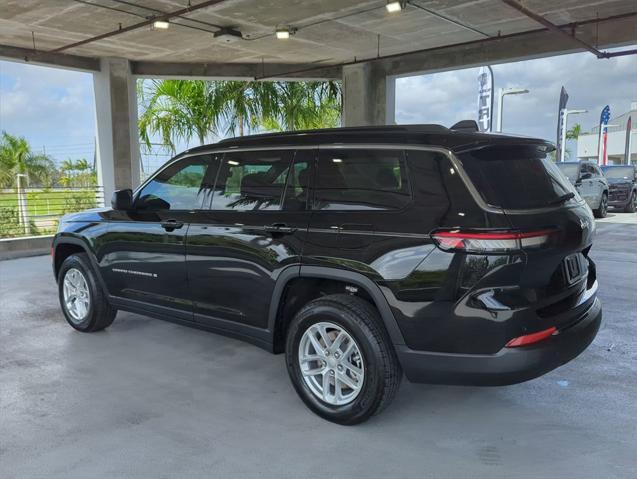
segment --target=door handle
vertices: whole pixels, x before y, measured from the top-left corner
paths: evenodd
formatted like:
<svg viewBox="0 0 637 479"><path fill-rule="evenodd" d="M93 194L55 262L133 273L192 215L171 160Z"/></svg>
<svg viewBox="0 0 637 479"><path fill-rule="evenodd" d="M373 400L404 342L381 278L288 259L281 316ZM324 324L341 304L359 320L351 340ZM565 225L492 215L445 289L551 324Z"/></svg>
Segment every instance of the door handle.
<svg viewBox="0 0 637 479"><path fill-rule="evenodd" d="M183 222L179 222L176 220L170 219L172 220L166 220L161 222L161 225L166 231L171 232L175 230L175 229L179 229L183 227Z"/></svg>
<svg viewBox="0 0 637 479"><path fill-rule="evenodd" d="M296 232L297 229L292 227L288 227L286 224L282 223L274 223L274 224L266 226L264 226L264 231L274 233L286 234L290 234Z"/></svg>

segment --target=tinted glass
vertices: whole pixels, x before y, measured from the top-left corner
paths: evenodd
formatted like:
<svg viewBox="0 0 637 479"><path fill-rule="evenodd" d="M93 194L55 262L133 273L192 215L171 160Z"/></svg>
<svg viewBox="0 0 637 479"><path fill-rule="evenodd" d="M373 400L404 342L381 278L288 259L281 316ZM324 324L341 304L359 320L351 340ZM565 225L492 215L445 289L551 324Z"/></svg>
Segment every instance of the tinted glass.
<svg viewBox="0 0 637 479"><path fill-rule="evenodd" d="M571 184L555 164L547 158L546 150L533 146L495 146L464 153L460 157L464 168L477 189L488 204L509 209L519 209L536 208L553 204L566 194L575 191Z"/></svg>
<svg viewBox="0 0 637 479"><path fill-rule="evenodd" d="M404 159L402 151L392 150L367 150L361 149L339 150L327 150L320 153L314 198L314 208L326 210L377 210L400 209L409 203L411 198Z"/></svg>
<svg viewBox="0 0 637 479"><path fill-rule="evenodd" d="M632 166L609 166L605 167L602 167L604 174L607 178L614 179L623 179L631 181L635 178L635 168Z"/></svg>
<svg viewBox="0 0 637 479"><path fill-rule="evenodd" d="M311 174L311 166L315 151L311 150L298 150L295 155L292 169L287 169L281 174L287 176L287 184L285 189L283 210L302 211L308 209L309 190L309 186Z"/></svg>
<svg viewBox="0 0 637 479"><path fill-rule="evenodd" d="M580 167L578 163L556 163L557 166L562 172L570 181L574 182L578 179Z"/></svg>
<svg viewBox="0 0 637 479"><path fill-rule="evenodd" d="M189 158L178 161L164 169L147 184L141 191L135 203L136 208L150 210L189 210L201 208L204 192L204 179L211 160L209 155Z"/></svg>
<svg viewBox="0 0 637 479"><path fill-rule="evenodd" d="M283 150L279 151L247 152L226 153L219 169L214 189L211 209L216 210L276 210L280 209L289 167L294 154L294 150Z"/></svg>

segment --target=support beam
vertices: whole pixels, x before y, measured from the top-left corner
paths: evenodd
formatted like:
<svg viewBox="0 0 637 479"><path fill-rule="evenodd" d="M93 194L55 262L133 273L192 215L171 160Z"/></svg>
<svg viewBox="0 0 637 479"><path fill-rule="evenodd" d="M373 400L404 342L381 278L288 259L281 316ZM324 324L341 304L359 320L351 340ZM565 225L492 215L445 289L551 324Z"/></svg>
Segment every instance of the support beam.
<svg viewBox="0 0 637 479"><path fill-rule="evenodd" d="M386 75L383 71L376 68L369 62L343 67L343 117L342 122L343 126L361 126L393 124L395 108L395 78Z"/></svg>
<svg viewBox="0 0 637 479"><path fill-rule="evenodd" d="M104 186L104 196L106 203L110 201L113 191L126 188L135 188L140 183L140 159L137 117L136 81L131 73L129 60L119 58L103 58L101 62L101 71L94 74L94 81L97 133L97 157L98 183Z"/></svg>
<svg viewBox="0 0 637 479"><path fill-rule="evenodd" d="M148 78L175 78L190 79L194 78L207 79L280 80L324 80L341 79L341 66L319 66L315 64L267 64L243 63L227 63L223 64L211 63L191 63L135 61L131 65L133 75Z"/></svg>
<svg viewBox="0 0 637 479"><path fill-rule="evenodd" d="M51 66L74 70L93 72L100 70L100 61L96 58L57 53L51 53L13 46L0 45L0 59L30 63L38 65Z"/></svg>
<svg viewBox="0 0 637 479"><path fill-rule="evenodd" d="M533 59L578 52L586 50L582 46L561 34L543 29L452 45L387 56L363 62L355 62L343 65L344 70L348 66L360 63L372 63L376 69L384 71L389 75L410 76L480 66L487 64L491 65ZM588 44L594 45L598 48L608 48L633 44L637 43L637 12L615 17L560 26L559 28L576 34L578 39Z"/></svg>

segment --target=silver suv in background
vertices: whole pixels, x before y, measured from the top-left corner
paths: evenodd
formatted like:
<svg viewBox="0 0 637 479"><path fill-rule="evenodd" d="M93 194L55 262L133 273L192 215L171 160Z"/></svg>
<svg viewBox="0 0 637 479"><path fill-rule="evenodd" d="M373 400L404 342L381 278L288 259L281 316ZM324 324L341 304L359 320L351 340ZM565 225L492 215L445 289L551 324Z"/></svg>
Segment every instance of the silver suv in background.
<svg viewBox="0 0 637 479"><path fill-rule="evenodd" d="M609 188L608 182L598 165L592 162L584 161L580 162L560 162L556 164L575 187L580 196L582 197L593 211L595 217L600 218L606 217L608 208Z"/></svg>

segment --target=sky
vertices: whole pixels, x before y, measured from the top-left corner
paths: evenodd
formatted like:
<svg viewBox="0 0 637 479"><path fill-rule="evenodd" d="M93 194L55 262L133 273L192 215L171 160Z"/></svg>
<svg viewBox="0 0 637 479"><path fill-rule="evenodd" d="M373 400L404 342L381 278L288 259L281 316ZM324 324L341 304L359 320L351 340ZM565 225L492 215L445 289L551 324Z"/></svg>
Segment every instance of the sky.
<svg viewBox="0 0 637 479"><path fill-rule="evenodd" d="M555 141L558 104L560 88L564 85L570 96L568 108L587 109L590 113L569 117L569 126L576 122L581 123L584 131L590 130L598 122L600 110L609 103L613 117L629 110L631 101L637 101L637 55L600 60L588 52L493 66L496 90L502 87L522 87L531 90L528 94L505 97L503 132L539 137ZM90 161L93 157L95 132L95 118L92 74L25 64L0 61L0 129L12 134L26 137L36 152L44 149L57 160L85 158ZM448 126L462 119L475 119L477 114L477 68L473 68L429 75L399 78L396 85L396 123L437 123ZM158 157L157 166L167 158Z"/></svg>

